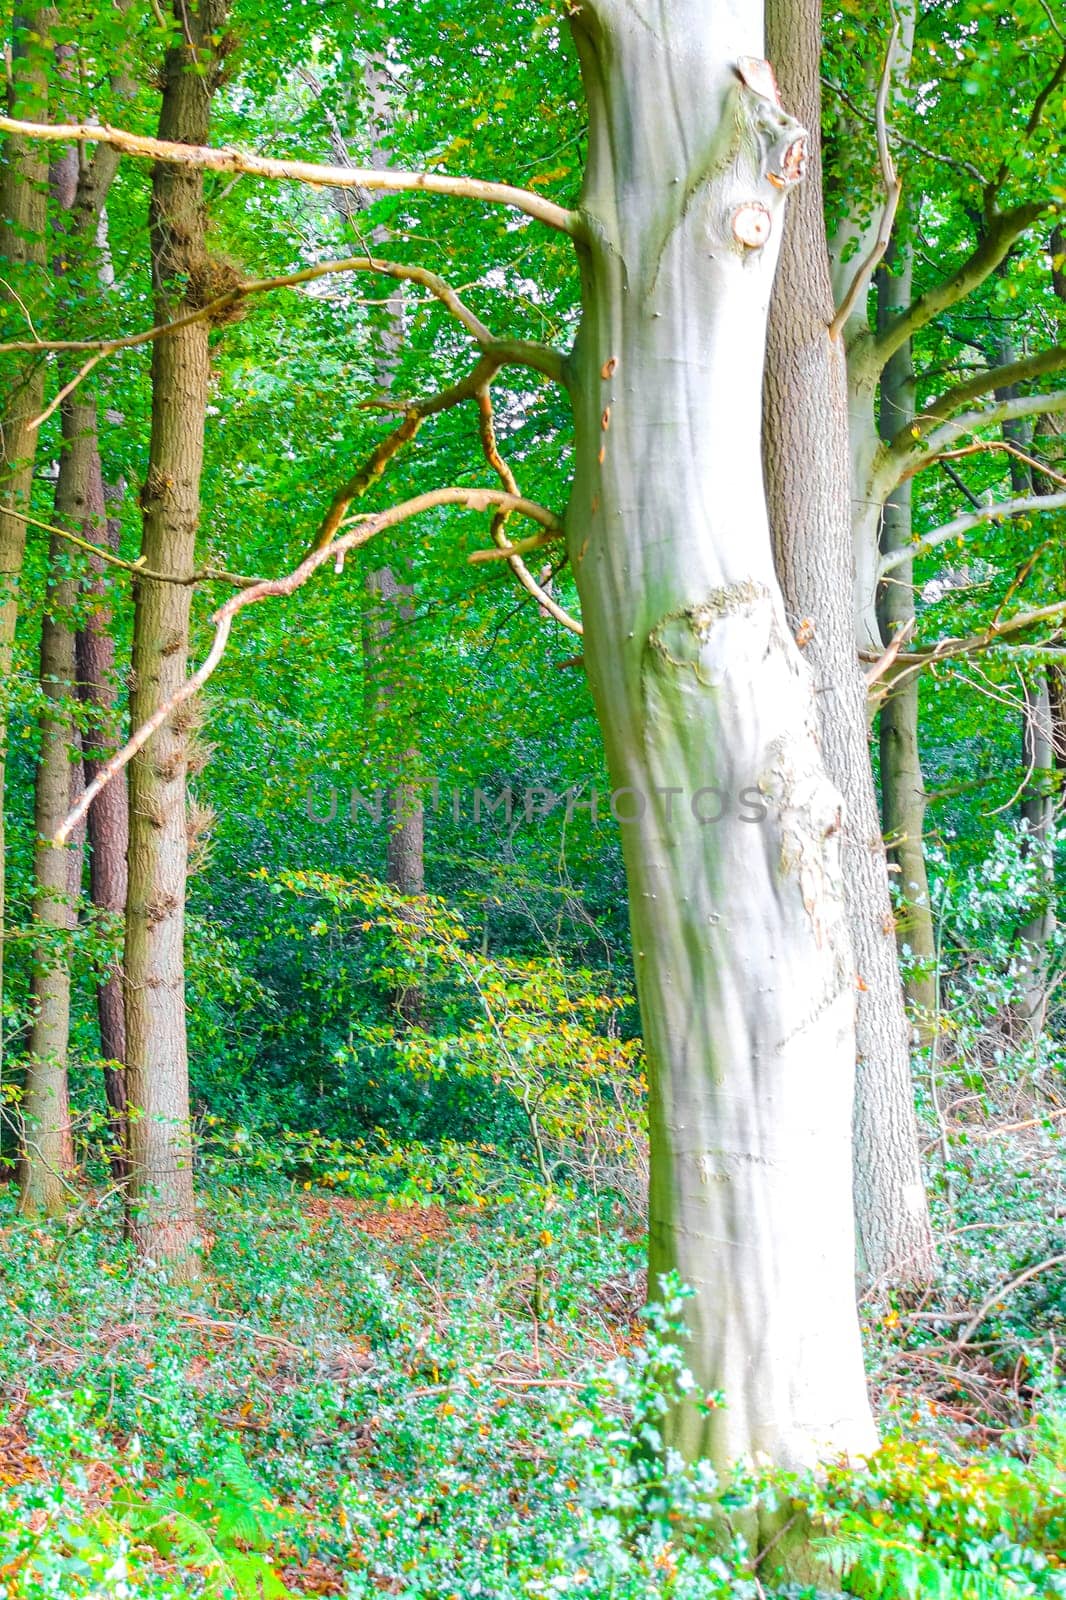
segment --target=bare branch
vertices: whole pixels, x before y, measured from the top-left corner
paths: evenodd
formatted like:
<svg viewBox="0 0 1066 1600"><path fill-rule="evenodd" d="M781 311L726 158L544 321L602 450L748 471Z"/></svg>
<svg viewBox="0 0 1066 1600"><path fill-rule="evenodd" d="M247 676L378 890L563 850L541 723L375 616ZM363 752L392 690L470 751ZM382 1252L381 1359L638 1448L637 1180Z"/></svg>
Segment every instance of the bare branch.
<svg viewBox="0 0 1066 1600"><path fill-rule="evenodd" d="M884 256L890 241L893 224L903 188L892 159L887 123L887 106L891 83L893 62L900 33L899 20L893 23L876 100L875 121L879 161L886 198L878 231L871 249L855 274L837 309L829 328L830 338L839 338L862 295L866 293L874 271Z"/></svg>
<svg viewBox="0 0 1066 1600"><path fill-rule="evenodd" d="M321 566L368 542L379 532L441 505L456 505L483 512L501 508L530 518L556 537L564 537L564 527L557 517L539 504L504 492L477 488L449 487L427 492L382 512L361 518L351 532L312 552L285 577L258 581L230 598L214 615L215 635L209 652L197 670L135 731L128 742L102 769L61 824L51 842L62 847L102 789L134 758L179 706L194 696L214 673L224 653L235 616L246 607L267 598L289 596L306 583Z"/></svg>
<svg viewBox="0 0 1066 1600"><path fill-rule="evenodd" d="M905 135L893 128L889 130L889 138L900 146L911 149L931 160L950 167L973 178L985 190L988 181L979 169L970 162L952 157L932 149ZM871 125L876 127L876 118L853 100L841 86L826 76L821 76L821 83L856 116Z"/></svg>
<svg viewBox="0 0 1066 1600"><path fill-rule="evenodd" d="M523 552L507 540L505 529L507 513L501 510L492 519L491 532L497 550L490 552L474 552L475 555L505 557L520 584L550 616L577 635L583 635L583 625L574 618L538 583L521 558ZM497 473L506 491L514 495L518 494L518 485L511 470L499 452L489 382L485 382L476 395L479 411L479 432L486 459ZM540 538L536 543L521 541L525 551L536 548L544 541Z"/></svg>
<svg viewBox="0 0 1066 1600"><path fill-rule="evenodd" d="M1066 622L1066 601L1061 601L995 622L976 634L964 637L943 639L934 646L909 652L899 651L883 673L867 672L867 680L872 686L878 676L888 676L889 687L896 687L902 679L935 664L955 658L979 653L1001 643L1012 635L1045 622L1052 622L1060 625ZM876 670L884 659L866 651L860 653L860 659L873 663Z"/></svg>
<svg viewBox="0 0 1066 1600"><path fill-rule="evenodd" d="M239 587L251 587L265 580L258 577L234 574L222 569L206 566L184 576L162 573L146 567L139 562L129 562L118 557L111 552L60 527L25 514L9 505L0 503L0 511L27 525L47 532L90 554L101 561L138 577L185 587L193 586L203 581L219 581Z"/></svg>
<svg viewBox="0 0 1066 1600"><path fill-rule="evenodd" d="M1056 472L1044 462L1026 452L1008 440L980 440L955 450L941 452L937 458L942 465L951 460L960 459L973 454L989 452L1003 452L1020 461L1033 471L1042 475L1052 481L1066 487L1066 477ZM974 501L975 504L980 505L981 501Z"/></svg>
<svg viewBox="0 0 1066 1600"><path fill-rule="evenodd" d="M414 439L426 419L469 400L474 400L499 369L497 364L491 357L483 357L469 374L457 383L422 400L408 403L404 408L404 420L375 447L368 458L336 492L316 534L312 550L322 549L333 540L350 506L383 474L393 457L408 443Z"/></svg>
<svg viewBox="0 0 1066 1600"><path fill-rule="evenodd" d="M521 365L534 369L556 382L565 383L564 359L560 352L531 340L498 340L439 275L423 267L362 255L324 262L277 277L242 281L211 301L174 320L135 334L100 340L20 340L0 344L0 354L23 352L96 352L97 360L124 350L139 347L200 321L209 320L248 296L301 285L336 273L367 272L422 285L452 313L484 351L495 354L498 366Z"/></svg>
<svg viewBox="0 0 1066 1600"><path fill-rule="evenodd" d="M557 230L575 236L582 232L579 214L562 207L533 192L502 183L429 172L410 172L323 165L295 159L274 159L246 153L231 147L217 148L180 143L132 133L103 124L40 124L0 115L0 131L33 140L67 143L104 143L130 156L196 169L298 182L321 188L359 188L370 191L425 192L509 206Z"/></svg>
<svg viewBox="0 0 1066 1600"><path fill-rule="evenodd" d="M882 556L878 571L881 578L891 571L917 556L923 555L952 539L962 537L973 528L990 521L1000 521L1031 512L1043 512L1066 508L1066 492L1056 494L1025 496L992 503L978 510L962 515L926 534L916 543Z"/></svg>
<svg viewBox="0 0 1066 1600"><path fill-rule="evenodd" d="M912 617L901 627L887 648L866 672L865 681L869 689L887 674L902 650L903 646L914 629L916 619Z"/></svg>

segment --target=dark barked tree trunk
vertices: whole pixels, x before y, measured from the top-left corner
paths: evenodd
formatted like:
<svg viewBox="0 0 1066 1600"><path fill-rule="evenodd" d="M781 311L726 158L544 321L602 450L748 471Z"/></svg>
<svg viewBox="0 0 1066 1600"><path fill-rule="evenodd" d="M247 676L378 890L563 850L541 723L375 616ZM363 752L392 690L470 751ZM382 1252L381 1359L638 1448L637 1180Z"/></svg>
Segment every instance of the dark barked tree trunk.
<svg viewBox="0 0 1066 1600"><path fill-rule="evenodd" d="M891 859L898 869L899 903L897 937L905 970L905 988L917 1037L925 1044L933 1037L938 1011L937 949L924 846L926 795L920 748L919 675L910 671L885 695L879 714L882 820ZM887 362L881 374L879 428L882 439L889 441L915 420L915 383L911 346L908 340ZM883 331L912 299L912 251L909 241L902 242L907 216L902 208L897 217L895 234L878 281L879 328ZM913 626L916 617L912 561L906 561L889 575L878 596L878 617L883 639L888 643ZM880 549L883 554L910 548L912 541L912 481L909 477L891 489L882 514Z"/></svg>
<svg viewBox="0 0 1066 1600"><path fill-rule="evenodd" d="M27 336L23 312L14 296L40 321L47 265L47 151L41 144L10 136L4 140L0 170L0 299L8 312L14 306L18 316L7 319L19 338ZM29 512L38 435L33 425L44 404L46 366L42 358L21 355L0 358L0 475L5 505ZM14 639L19 607L19 586L26 541L26 523L0 508L0 1065L6 1064L3 1045L3 972L6 864L4 787ZM6 99L10 115L40 122L47 119L51 46L47 33L57 18L54 9L41 7L22 12L17 8L13 19Z"/></svg>
<svg viewBox="0 0 1066 1600"><path fill-rule="evenodd" d="M935 1270L935 1254L922 1177L909 1054L909 1037L897 959L888 872L870 757L865 685L857 656L854 620L847 379L843 341L828 333L834 312L825 227L819 152L815 149L808 180L789 206L769 328L764 445L776 564L792 625L807 637L804 654L813 670L825 767L843 796L843 883L854 955L849 981L857 991L854 1139L854 1195L860 1277L880 1288L928 1283ZM819 0L767 0L771 52L780 69L784 98L812 128L820 127L819 58L821 34Z"/></svg>
<svg viewBox="0 0 1066 1600"><path fill-rule="evenodd" d="M188 1280L198 1275L189 1100L184 957L185 898L188 873L187 766L194 711L191 702L180 707L129 767L129 869L124 967L129 1135L128 1222L138 1254L166 1265L172 1280ZM206 410L210 383L209 323L200 320L153 344L151 433L148 471L142 493L144 565L153 571L186 578L194 568ZM171 322L210 291L202 172L160 163L154 167L150 224L156 323ZM143 578L136 585L130 724L138 728L180 688L187 674L192 586ZM176 0L177 40L166 53L159 138L202 145L208 141L211 98L218 79L218 43L227 15L226 0L202 0L196 8Z"/></svg>
<svg viewBox="0 0 1066 1600"><path fill-rule="evenodd" d="M69 1189L63 1175L72 1162L67 1078L71 989L69 936L76 923L81 884L82 837L64 850L49 842L83 787L79 732L75 716L77 674L74 611L80 586L75 559L65 541L53 535L40 649L41 741L35 777L34 913L35 946L31 986L33 1012L26 1072L23 1157L20 1166L20 1208L25 1214L60 1212ZM74 335L87 272L95 282L96 229L99 215L119 162L115 151L101 146L91 163L83 164L75 147L52 165L54 275L58 292L54 319L57 333ZM86 382L61 404L61 445L55 500L56 523L93 543L102 536L105 522L97 434L96 403ZM69 359L60 362L60 382L73 378L78 363Z"/></svg>
<svg viewBox="0 0 1066 1600"><path fill-rule="evenodd" d="M586 0L573 16L589 109L589 159L583 191L583 318L571 368L578 458L567 529L585 629L585 663L602 727L622 831L650 1095L650 1282L674 1270L695 1292L687 1304L688 1360L699 1385L726 1393L722 1408L679 1407L668 1423L668 1439L688 1457L763 1459L785 1466L871 1449L875 1436L864 1382L855 1303L851 1162L855 973L844 903L840 845L841 800L821 761L813 680L787 626L771 548L761 464L761 396L766 320L781 232L783 191L802 175L804 131L780 106L763 55L762 5L756 0L667 0L653 9L614 0Z"/></svg>
<svg viewBox="0 0 1066 1600"><path fill-rule="evenodd" d="M75 643L79 693L86 709L83 750L86 785L94 781L100 769L121 742L118 677L103 562L90 557L91 576L86 592L89 609ZM87 820L89 851L89 892L92 905L117 927L125 913L127 893L128 805L125 769L103 788L91 805ZM109 1120L109 1157L113 1181L124 1184L128 1175L127 1149L128 1141L125 1069L126 1037L121 964L116 961L97 981L97 1010L105 1091ZM107 546L118 552L120 520L106 517L106 501L98 450L91 485L91 515L105 521Z"/></svg>

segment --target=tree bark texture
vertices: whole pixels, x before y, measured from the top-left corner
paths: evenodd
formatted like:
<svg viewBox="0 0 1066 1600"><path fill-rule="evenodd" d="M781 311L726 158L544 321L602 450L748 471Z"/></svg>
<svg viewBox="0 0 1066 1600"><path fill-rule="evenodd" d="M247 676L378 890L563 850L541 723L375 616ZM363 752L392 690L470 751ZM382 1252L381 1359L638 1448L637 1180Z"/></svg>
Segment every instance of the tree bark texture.
<svg viewBox="0 0 1066 1600"><path fill-rule="evenodd" d="M587 0L573 19L591 119L584 193L583 318L571 369L578 462L568 518L569 550L582 600L586 669L599 714L621 825L650 1090L650 1279L674 1270L691 1288L688 1357L698 1384L727 1395L719 1409L679 1408L669 1423L671 1441L689 1457L764 1458L783 1465L869 1449L875 1438L863 1377L854 1299L851 1140L855 988L840 861L841 801L821 762L813 681L788 629L772 558L760 456L762 374L767 313L781 228L782 195L803 173L804 131L781 107L763 55L762 6L755 0L667 0L652 13L614 0Z"/></svg>
<svg viewBox="0 0 1066 1600"><path fill-rule="evenodd" d="M898 940L905 967L904 981L916 1032L922 1043L929 1040L935 1027L938 999L937 950L924 849L925 789L920 753L919 676L912 671L887 693L880 707L879 726L883 826L890 857L899 870ZM915 419L915 385L911 347L908 340L887 362L881 376L879 427L882 439L889 441ZM878 282L879 324L883 330L912 299L912 257L909 243L899 243L906 214L899 212L896 233ZM906 561L890 574L878 597L880 629L886 644L915 623L913 561ZM881 550L884 554L910 548L912 537L912 481L908 477L891 491L882 511Z"/></svg>
<svg viewBox="0 0 1066 1600"><path fill-rule="evenodd" d="M127 1189L129 1227L139 1254L166 1264L173 1278L197 1275L185 1003L184 930L188 854L186 784L190 736L197 716L194 703L184 704L129 766L129 869L124 966L130 1171ZM151 570L186 577L194 566L206 408L210 379L209 326L198 321L152 345L152 416L148 471L142 493L144 563ZM211 265L205 246L206 220L201 172L159 164L153 172L150 224L156 322L169 322L210 295ZM184 683L188 660L191 586L141 578L136 591L130 716L134 728L145 721ZM166 52L159 137L199 145L208 140L211 98L217 82L218 38L226 17L225 0L204 0L194 9L177 1L182 41Z"/></svg>
<svg viewBox="0 0 1066 1600"><path fill-rule="evenodd" d="M9 288L0 285L0 297L18 313L18 337L26 336L25 312L40 320L45 301L47 261L47 153L43 145L10 137L4 141L0 175L0 277L17 290L21 308ZM46 367L43 359L19 356L0 359L0 505L29 512L37 441L33 423L43 409ZM7 102L11 116L43 121L47 119L48 70L51 47L47 32L56 18L53 9L41 7L14 16ZM18 591L26 540L26 523L0 508L0 846L4 845L4 786L8 717L10 713L12 657L19 602ZM0 849L0 1059L3 1063L3 951L6 851Z"/></svg>
<svg viewBox="0 0 1066 1600"><path fill-rule="evenodd" d="M90 608L76 639L78 689L85 708L83 751L86 783L90 783L121 742L118 680L115 668L115 648L102 561L90 557L91 576L86 592ZM117 926L125 911L127 894L128 802L125 770L107 784L94 801L87 817L89 849L89 892L92 905ZM105 1093L109 1112L109 1157L114 1182L123 1184L127 1178L126 1036L121 963L117 962L98 979L96 997ZM98 450L90 483L90 516L105 521L107 546L117 551L120 531L118 519L106 518L106 502Z"/></svg>
<svg viewBox="0 0 1066 1600"><path fill-rule="evenodd" d="M889 882L869 750L865 684L855 651L847 380L843 341L828 334L833 312L819 157L815 149L807 180L789 203L770 318L765 398L764 449L776 565L792 627L808 640L803 651L814 676L825 766L844 798L843 879L855 964L851 979L856 986L855 1197L859 1267L863 1279L883 1287L927 1282L934 1271L934 1249L921 1172L903 995L897 962ZM809 127L820 126L819 78L820 12L819 0L769 0L767 11L771 54L780 64L783 97Z"/></svg>
<svg viewBox="0 0 1066 1600"><path fill-rule="evenodd" d="M76 656L73 614L79 587L74 557L63 539L53 536L50 546L50 577L42 624L40 678L43 702L40 749L35 776L35 885L33 911L35 946L31 981L32 1015L26 1078L20 1204L25 1213L61 1211L68 1191L62 1175L72 1162L67 1073L70 1015L69 934L75 925L81 888L83 837L60 849L49 842L82 788L80 735L76 720ZM73 337L88 272L93 281L98 218L119 161L113 151L103 146L89 163L73 147L51 167L54 273L57 290L55 330ZM61 404L61 445L55 500L55 521L92 542L101 538L105 522L97 434L96 404L85 383ZM73 378L78 362L67 359L58 364L61 383Z"/></svg>

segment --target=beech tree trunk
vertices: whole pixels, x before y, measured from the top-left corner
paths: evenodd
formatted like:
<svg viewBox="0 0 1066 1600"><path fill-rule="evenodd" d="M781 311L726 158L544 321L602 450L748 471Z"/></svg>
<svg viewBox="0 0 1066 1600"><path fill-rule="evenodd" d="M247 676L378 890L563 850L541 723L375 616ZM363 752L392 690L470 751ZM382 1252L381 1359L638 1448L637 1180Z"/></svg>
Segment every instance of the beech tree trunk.
<svg viewBox="0 0 1066 1600"><path fill-rule="evenodd" d="M9 136L4 142L0 173L0 279L0 296L8 308L16 308L18 337L26 337L25 316L7 285L15 286L23 305L39 321L44 297L47 262L47 149L43 145ZM42 358L4 357L0 359L0 502L16 510L29 511L37 440L37 430L30 426L43 409L46 368ZM51 46L47 32L56 18L53 9L41 7L14 16L7 90L8 114L34 121L47 119L48 74ZM0 509L0 820L0 846L4 846L4 786L13 647L19 604L18 591L26 540L26 524L6 510ZM3 941L6 909L5 888L6 849L0 849L0 1065L3 1061Z"/></svg>
<svg viewBox="0 0 1066 1600"><path fill-rule="evenodd" d="M688 1358L699 1385L725 1391L727 1405L706 1412L684 1405L668 1421L669 1440L689 1457L764 1458L784 1466L872 1448L875 1436L864 1384L854 1295L851 1139L855 987L840 857L841 802L820 758L813 681L788 629L772 558L760 459L762 371L767 313L781 228L782 192L802 174L804 131L780 106L764 61L760 0L666 0L652 12L614 0L586 0L573 17L590 114L589 155L584 187L583 318L572 365L577 461L567 532L585 628L585 660L623 823L621 828L650 1088L650 1280L673 1270L690 1285Z"/></svg>
<svg viewBox="0 0 1066 1600"><path fill-rule="evenodd" d="M818 148L814 150L807 180L789 204L769 330L764 437L770 519L774 533L776 565L791 625L808 639L803 652L814 674L826 771L843 795L843 881L854 955L851 983L856 987L855 1200L859 1267L862 1277L881 1286L925 1284L934 1273L935 1254L921 1171L903 996L897 963L888 875L869 751L865 685L855 650L847 379L843 341L828 334L833 312ZM784 101L812 128L819 128L820 0L767 0L770 52L779 66Z"/></svg>
<svg viewBox="0 0 1066 1600"><path fill-rule="evenodd" d="M897 935L905 968L904 982L917 1035L927 1043L936 1024L938 980L936 943L924 849L925 789L921 763L918 674L910 673L883 698L879 723L883 827L891 859L898 868L900 896ZM888 442L915 419L915 384L909 340L888 360L881 375L880 434ZM901 246L902 211L878 286L879 324L882 331L912 300L912 255L909 243ZM913 562L908 560L892 572L879 594L879 623L886 644L915 622ZM887 554L912 546L912 495L909 477L892 490L882 511L881 551Z"/></svg>
<svg viewBox="0 0 1066 1600"><path fill-rule="evenodd" d="M188 854L186 791L188 745L196 710L186 702L129 766L129 872L124 963L129 1141L128 1218L138 1253L166 1264L173 1279L197 1275L185 1005L184 928ZM148 472L142 493L143 521L142 556L149 570L184 578L194 569L206 407L210 381L209 326L202 320L153 343L152 417ZM202 172L158 163L153 172L150 224L156 323L172 321L210 291ZM147 720L185 681L192 591L189 585L139 578L136 591L130 716L134 728ZM217 82L218 40L226 19L226 0L203 0L195 9L175 0L181 39L166 52L159 138L197 144L208 142L211 97Z"/></svg>

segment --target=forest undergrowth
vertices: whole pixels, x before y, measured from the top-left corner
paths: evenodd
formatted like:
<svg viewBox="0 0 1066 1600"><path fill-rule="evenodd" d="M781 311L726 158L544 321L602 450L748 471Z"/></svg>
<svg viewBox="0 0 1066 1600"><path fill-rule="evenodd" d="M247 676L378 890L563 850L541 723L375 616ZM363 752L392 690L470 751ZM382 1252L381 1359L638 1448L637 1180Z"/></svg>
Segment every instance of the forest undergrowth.
<svg viewBox="0 0 1066 1600"><path fill-rule="evenodd" d="M684 1289L674 1284L648 1320L641 1220L622 1198L575 1182L547 1190L482 1156L483 1195L471 1198L469 1172L406 1173L389 1157L396 1205L384 1204L380 1186L310 1147L256 1160L238 1129L205 1139L201 1216L203 1275L196 1288L175 1288L122 1244L117 1197L99 1180L59 1224L27 1223L4 1198L5 1289L0 1307L0 1594L10 1597L261 1596L529 1597L814 1595L1000 1597L1066 1594L1066 1410L1054 1376L1062 1326L1061 1275L1036 1270L1054 1243L1058 1152L1055 1118L1045 1110L1018 1129L954 1128L951 1182L937 1172L943 1275L936 1292L921 1299L866 1296L863 1326L885 1444L867 1465L844 1464L822 1481L717 1481L706 1463L692 1469L656 1450L663 1406L690 1384L680 1327ZM774 1556L723 1532L723 1511L757 1497L811 1528L815 1587L775 1587Z"/></svg>

